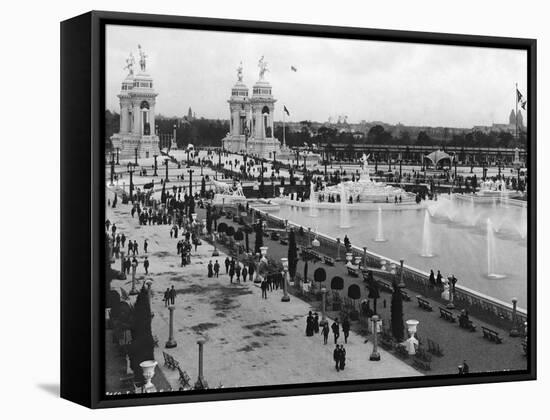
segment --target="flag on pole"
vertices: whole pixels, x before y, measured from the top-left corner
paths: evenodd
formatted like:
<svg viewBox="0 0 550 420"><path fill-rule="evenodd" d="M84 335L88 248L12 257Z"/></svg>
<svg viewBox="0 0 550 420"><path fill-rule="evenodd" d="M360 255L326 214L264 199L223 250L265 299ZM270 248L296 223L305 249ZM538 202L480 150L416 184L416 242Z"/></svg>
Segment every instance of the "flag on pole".
<svg viewBox="0 0 550 420"><path fill-rule="evenodd" d="M517 98L517 102L520 103L522 102L523 96L520 91L516 88Z"/></svg>
<svg viewBox="0 0 550 420"><path fill-rule="evenodd" d="M294 66L289 67L291 68L291 71L297 72L297 68Z"/></svg>
<svg viewBox="0 0 550 420"><path fill-rule="evenodd" d="M519 103L521 107L521 108L525 110L527 101L526 100L519 90L516 87L517 103Z"/></svg>
<svg viewBox="0 0 550 420"><path fill-rule="evenodd" d="M285 105L283 105L284 109L284 111L289 117L290 115L290 114L288 110Z"/></svg>

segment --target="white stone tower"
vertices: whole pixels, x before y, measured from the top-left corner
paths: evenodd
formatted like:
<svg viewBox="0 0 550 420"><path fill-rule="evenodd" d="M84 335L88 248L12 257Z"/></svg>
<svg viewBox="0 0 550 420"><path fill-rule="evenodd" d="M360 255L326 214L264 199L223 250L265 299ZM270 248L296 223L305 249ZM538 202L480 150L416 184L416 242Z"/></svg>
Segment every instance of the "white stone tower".
<svg viewBox="0 0 550 420"><path fill-rule="evenodd" d="M125 67L129 72L122 84L120 93L116 96L120 99L120 131L111 137L113 148L119 148L120 158L125 159L133 158L137 152L138 158L147 158L159 153L159 139L155 131L155 107L157 94L153 87L153 81L151 77L146 71L146 56L139 45L139 59L140 71L134 75L134 56L130 54Z"/></svg>
<svg viewBox="0 0 550 420"><path fill-rule="evenodd" d="M254 84L252 96L248 96L249 92L247 87L242 81L242 64L237 70L238 80L232 89L232 93L228 102L230 106L230 131L222 141L224 149L236 153L245 153L264 158L273 158L273 152L278 153L280 149L280 143L274 136L274 105L276 101L272 94L272 86L264 79L267 66L262 57L259 62L260 72L259 80Z"/></svg>

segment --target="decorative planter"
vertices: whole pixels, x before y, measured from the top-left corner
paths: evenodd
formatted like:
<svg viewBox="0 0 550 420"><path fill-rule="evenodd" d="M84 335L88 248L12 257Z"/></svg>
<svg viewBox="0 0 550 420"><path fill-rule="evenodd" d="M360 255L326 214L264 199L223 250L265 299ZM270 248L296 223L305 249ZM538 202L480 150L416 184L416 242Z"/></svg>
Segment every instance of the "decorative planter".
<svg viewBox="0 0 550 420"><path fill-rule="evenodd" d="M155 387L151 381L154 374L155 369L158 363L154 360L148 360L140 363L139 365L142 369L145 380L144 388L144 392L152 392L156 391Z"/></svg>

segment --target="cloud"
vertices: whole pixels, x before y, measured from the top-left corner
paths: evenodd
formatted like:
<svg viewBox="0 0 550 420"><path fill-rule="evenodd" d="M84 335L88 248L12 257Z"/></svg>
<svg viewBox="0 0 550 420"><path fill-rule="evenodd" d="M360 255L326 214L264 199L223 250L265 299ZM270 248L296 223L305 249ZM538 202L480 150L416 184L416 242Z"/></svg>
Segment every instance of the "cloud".
<svg viewBox="0 0 550 420"><path fill-rule="evenodd" d="M153 78L158 95L156 110L166 116L184 116L190 105L199 117L228 119L227 99L236 80L236 66L243 61L245 83L251 88L258 77L257 61L263 54L269 65L267 79L271 82L276 100L276 119L282 119L282 103L292 110L292 120L326 121L330 115L348 115L350 121L373 120L414 125L465 127L506 121L510 111L514 107L515 82L524 93L527 83L527 57L524 51L513 50L302 37L108 25L106 40L106 108L118 109L117 94L125 74L123 67L129 51L137 52L137 44L141 44L148 55L147 70ZM298 67L297 73L290 70L290 65Z"/></svg>

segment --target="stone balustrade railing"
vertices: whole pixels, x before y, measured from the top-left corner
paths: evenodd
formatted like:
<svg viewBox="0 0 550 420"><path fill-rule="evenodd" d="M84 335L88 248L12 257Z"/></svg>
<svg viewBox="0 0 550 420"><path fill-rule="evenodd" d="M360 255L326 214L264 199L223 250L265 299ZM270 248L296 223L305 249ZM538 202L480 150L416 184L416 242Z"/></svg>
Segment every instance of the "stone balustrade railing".
<svg viewBox="0 0 550 420"><path fill-rule="evenodd" d="M513 323L513 304L491 297L461 285L455 285L454 301L458 306L467 308L471 315L480 317L488 322L493 322L504 328L510 328ZM298 229L302 227L310 243L315 238L320 242L320 252L327 251L333 256L337 255L337 247L340 246L340 256L344 260L346 252L342 240L339 246L336 239L322 233L310 231L305 227L291 222L264 211L255 209L251 206L253 210L259 212L270 225L278 228L293 227ZM404 264L403 269L403 279L408 288L416 292L427 292L431 290L433 297L438 298L440 291L433 291L433 286L429 282L429 273ZM389 275L394 264L398 276L400 272L400 262L368 250L366 252L361 248L351 245L351 251L354 262L357 256L362 260L366 258L368 267L382 268L384 262ZM517 307L516 312L516 325L523 325L527 320L527 310Z"/></svg>

